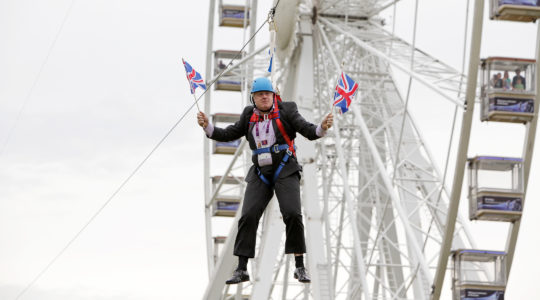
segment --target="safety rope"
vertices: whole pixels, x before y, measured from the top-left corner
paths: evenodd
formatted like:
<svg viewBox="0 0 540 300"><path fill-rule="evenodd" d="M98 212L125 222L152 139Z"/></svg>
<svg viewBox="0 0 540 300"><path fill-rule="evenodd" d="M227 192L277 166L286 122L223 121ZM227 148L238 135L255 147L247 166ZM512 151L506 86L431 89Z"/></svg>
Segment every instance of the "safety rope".
<svg viewBox="0 0 540 300"><path fill-rule="evenodd" d="M270 57L270 80L273 86L277 93L278 94L279 94L275 81L274 77L276 64L275 54L276 42L276 36L277 28L275 24L274 18L275 14L275 9L271 9L268 15L267 21L269 25L270 37L269 51ZM279 0L278 3L279 5Z"/></svg>
<svg viewBox="0 0 540 300"><path fill-rule="evenodd" d="M115 197L151 156L161 145L183 120L188 113L194 108L202 97L219 78L224 74L235 59L237 59L247 45L251 42L266 23L269 23L267 18L256 31L237 53L222 72L217 76L215 80L208 85L207 88L185 112L168 131L164 136L153 148L112 194L100 207L74 236L68 242L59 252L33 279L16 297L15 300L20 299L47 271L65 252L77 239L84 231L96 218ZM279 0L276 5L270 10L274 12L279 4Z"/></svg>

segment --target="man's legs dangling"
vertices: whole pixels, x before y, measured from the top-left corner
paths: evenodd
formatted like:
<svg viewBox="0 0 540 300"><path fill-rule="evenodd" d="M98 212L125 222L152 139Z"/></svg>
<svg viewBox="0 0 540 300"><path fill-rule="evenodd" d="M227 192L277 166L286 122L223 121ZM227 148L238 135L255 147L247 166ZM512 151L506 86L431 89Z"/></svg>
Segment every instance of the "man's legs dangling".
<svg viewBox="0 0 540 300"><path fill-rule="evenodd" d="M257 177L255 180L248 182L246 189L242 208L241 217L238 222L238 230L235 242L234 251L234 255L239 257L239 263L237 268L230 279L225 282L228 284L235 284L240 282L249 280L249 276L247 272L247 266L248 258L253 258L255 254L256 238L257 230L260 218L273 195L273 189L269 187Z"/></svg>
<svg viewBox="0 0 540 300"><path fill-rule="evenodd" d="M245 256L250 258L254 257L255 253L256 237L259 221L265 209L273 195L273 190L258 178L255 180L248 183L246 188L241 215L241 217L238 222L238 231L235 242L234 251L234 255L239 256Z"/></svg>
<svg viewBox="0 0 540 300"><path fill-rule="evenodd" d="M304 228L302 220L300 190L300 176L298 172L284 178L279 178L275 184L275 191L280 206L280 210L286 227L286 231L285 254L295 254L295 268L294 277L302 282L311 282L303 263L303 255L306 251Z"/></svg>

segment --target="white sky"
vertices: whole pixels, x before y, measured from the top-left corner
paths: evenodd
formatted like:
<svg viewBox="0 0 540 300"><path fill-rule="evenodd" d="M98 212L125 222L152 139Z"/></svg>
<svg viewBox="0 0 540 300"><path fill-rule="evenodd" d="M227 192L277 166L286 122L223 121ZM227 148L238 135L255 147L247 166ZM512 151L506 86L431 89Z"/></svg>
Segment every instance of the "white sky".
<svg viewBox="0 0 540 300"><path fill-rule="evenodd" d="M87 221L193 102L180 61L182 56L204 75L205 65L208 1L162 0L154 1L80 0L75 3L0 160L0 299L13 299ZM195 113L190 113L139 172L72 246L22 299L197 299L202 297L207 282L204 234L202 133L195 123ZM0 141L2 146L34 82L71 0L1 0L0 6ZM464 0L454 1L420 1L418 43L420 48L460 69ZM540 227L540 192L534 180L540 176L536 156L532 166L530 186L512 274L507 291L507 299L518 299L539 294L540 263L535 259L540 239L535 230ZM534 57L535 25L504 22L486 22L482 55ZM487 126L475 126L470 154L492 154L489 149L498 149L496 154L520 156L522 128L514 126L509 129L494 124ZM506 228L498 223L472 223L474 236L484 248L496 248L505 243ZM409 39L412 0L405 0L398 13L400 34ZM234 49L241 47L242 39L225 32L216 39L215 49ZM444 156L440 132L426 130L427 140L439 157ZM259 7L268 8L270 1L261 1ZM496 139L492 138L494 129L499 132ZM431 118L419 116L421 122ZM466 201L461 207L466 214Z"/></svg>

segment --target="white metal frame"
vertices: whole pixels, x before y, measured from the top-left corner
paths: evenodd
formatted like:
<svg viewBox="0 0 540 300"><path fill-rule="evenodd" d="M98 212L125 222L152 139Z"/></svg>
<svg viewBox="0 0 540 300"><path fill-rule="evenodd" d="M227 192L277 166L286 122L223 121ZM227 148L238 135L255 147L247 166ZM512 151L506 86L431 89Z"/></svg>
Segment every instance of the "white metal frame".
<svg viewBox="0 0 540 300"><path fill-rule="evenodd" d="M528 183L534 148L538 119L538 109L540 109L539 100L540 102L540 78L539 74L540 60L540 23L537 29L536 58L536 88L537 92L534 109L534 116L532 120L527 123L522 158L524 162L523 170L524 178L524 191L525 191L523 199L526 197ZM515 249L519 232L521 221L518 220L511 224L505 248L507 253L507 278L509 276L515 252Z"/></svg>
<svg viewBox="0 0 540 300"><path fill-rule="evenodd" d="M482 34L484 6L484 0L475 0L475 4L470 52L469 57L469 66L466 97L468 105L466 107L463 118L454 175L452 187L450 203L445 224L446 226L443 243L441 247L437 268L433 282L433 289L431 299L439 300L447 269L448 261L453 241L455 227L461 194L461 190L463 182L463 177L466 165L468 148L470 137L474 107L476 96L476 89L480 59L481 38Z"/></svg>
<svg viewBox="0 0 540 300"><path fill-rule="evenodd" d="M252 261L252 282L236 287L236 298L245 293L255 299L439 299L447 268L450 248L475 248L466 220L457 213L471 127L473 109L477 93L476 85L484 0L476 0L468 77L415 47L385 30L375 14L396 4L398 0L375 1L345 0L313 1L303 0L299 5L300 16L295 31L295 49L274 60L278 87L283 88L283 99L297 101L302 115L312 122L318 122L329 110L336 78L342 70L338 59L346 56L354 58L344 71L360 82L359 93L348 115L336 115L335 127L323 138L314 143L297 139L299 158L304 167L302 192L308 251L307 260L313 283L305 287L292 278L291 257L279 254L282 248L283 228L276 205L268 207L260 231L260 240L256 259ZM408 107L408 94L405 98L397 88L393 70L398 70L455 105L456 111L464 109L455 175L451 191L445 187L444 180ZM232 239L228 239L214 269L204 299L224 299L231 288L222 283L230 273L236 260L232 255ZM265 65L265 46L256 50L252 44L246 56L229 69L247 65L246 76L250 77ZM525 178L527 182L536 128L536 112L534 120L527 125L527 140L524 148ZM512 225L507 242L509 272L520 222ZM311 4L317 5L319 16L312 25ZM239 164L240 149L232 160L227 172ZM211 32L209 28L208 52L212 51ZM236 220L229 233L235 236ZM463 93L463 80L467 80L467 91ZM251 34L256 23L252 18ZM213 195L207 194L206 199L210 201ZM209 107L209 92L205 101ZM256 16L256 5L251 16ZM212 222L207 214L207 224Z"/></svg>

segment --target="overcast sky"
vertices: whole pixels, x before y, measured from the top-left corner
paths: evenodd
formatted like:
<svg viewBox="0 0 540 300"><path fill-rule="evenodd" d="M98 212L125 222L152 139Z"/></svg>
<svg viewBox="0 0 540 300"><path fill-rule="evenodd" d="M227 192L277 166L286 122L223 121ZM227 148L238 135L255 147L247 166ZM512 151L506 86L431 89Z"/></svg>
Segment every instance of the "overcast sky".
<svg viewBox="0 0 540 300"><path fill-rule="evenodd" d="M151 1L129 0L46 0L0 0L0 148L0 181L0 299L13 299L80 229L188 108L192 103L181 62L182 56L204 75L205 67L208 1L163 0ZM70 248L28 292L22 299L200 299L207 283L204 233L202 133L195 123L194 111L183 121L110 204ZM421 48L459 69L463 35L464 0L420 1L418 43ZM534 158L529 193L507 299L518 299L539 294L540 265L538 261L540 214L537 155ZM486 22L482 55L533 57L536 25ZM471 145L470 154L491 154L488 147L498 147L496 142L507 144L502 154L520 156L523 128L514 126L510 132L497 125L477 126ZM504 226L476 222L473 226L474 235L485 248L504 245L506 230ZM242 44L242 36L225 34L217 37L215 49L238 49ZM412 0L404 0L398 15L403 25L399 33L408 39ZM427 131L426 135L440 157L437 134ZM502 133L497 139L488 136L487 131L494 128ZM72 8L60 32L60 26L72 2ZM8 142L4 144L14 123L17 123ZM258 5L265 9L271 5L268 0Z"/></svg>

